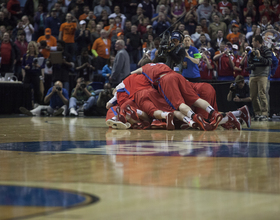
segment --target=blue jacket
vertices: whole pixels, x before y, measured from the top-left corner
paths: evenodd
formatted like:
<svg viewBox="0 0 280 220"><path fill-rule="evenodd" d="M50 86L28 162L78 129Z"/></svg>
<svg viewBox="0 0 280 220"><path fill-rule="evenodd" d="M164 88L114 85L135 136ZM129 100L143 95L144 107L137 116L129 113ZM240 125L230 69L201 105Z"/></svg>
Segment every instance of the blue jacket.
<svg viewBox="0 0 280 220"><path fill-rule="evenodd" d="M46 17L45 24L45 28L50 28L52 32L53 37L54 36L58 36L59 35L59 31L61 23L60 19L58 18L48 17L47 19Z"/></svg>
<svg viewBox="0 0 280 220"><path fill-rule="evenodd" d="M269 80L271 75L272 76L275 75L276 69L277 71L279 61L276 56L275 56L273 52L272 53L272 65L270 69L270 73L268 77Z"/></svg>
<svg viewBox="0 0 280 220"><path fill-rule="evenodd" d="M109 81L109 77L107 77L107 74L110 74L111 76L112 69L109 68L108 64L107 64L103 67L102 72L102 77L105 78L105 83L108 83Z"/></svg>

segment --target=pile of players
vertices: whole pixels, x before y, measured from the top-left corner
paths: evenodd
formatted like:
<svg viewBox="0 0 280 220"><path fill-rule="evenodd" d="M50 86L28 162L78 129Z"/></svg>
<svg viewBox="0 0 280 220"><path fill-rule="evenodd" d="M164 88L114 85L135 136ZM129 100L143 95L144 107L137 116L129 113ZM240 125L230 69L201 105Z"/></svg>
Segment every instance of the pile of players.
<svg viewBox="0 0 280 220"><path fill-rule="evenodd" d="M187 80L181 75L175 72L166 65L162 63L151 63L149 59L145 59L142 63L142 67L134 71L115 88L114 93L114 97L108 102L106 106L108 110L106 120L106 124L110 127L118 129L127 129L131 127L135 129L162 128L169 130L173 130L176 128L184 129L193 128L208 131L215 130L220 123L225 129L241 129L240 121L236 118L241 118L250 128L251 120L247 105L235 111L226 114L217 112L216 93L213 87L207 83L192 83Z"/></svg>

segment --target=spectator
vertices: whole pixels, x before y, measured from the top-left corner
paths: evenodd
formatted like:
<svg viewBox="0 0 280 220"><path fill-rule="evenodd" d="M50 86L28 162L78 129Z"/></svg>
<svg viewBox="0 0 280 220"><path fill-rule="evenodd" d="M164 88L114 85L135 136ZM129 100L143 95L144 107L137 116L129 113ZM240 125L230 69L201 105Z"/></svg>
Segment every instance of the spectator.
<svg viewBox="0 0 280 220"><path fill-rule="evenodd" d="M201 18L200 20L200 24L202 28L202 32L205 33L209 34L207 20L205 18Z"/></svg>
<svg viewBox="0 0 280 220"><path fill-rule="evenodd" d="M10 14L18 19L20 19L22 15L21 7L20 6L20 2L17 0L9 0L7 4L7 8L9 12L10 13L12 13Z"/></svg>
<svg viewBox="0 0 280 220"><path fill-rule="evenodd" d="M49 106L40 105L32 110L30 111L23 107L20 107L20 111L24 114L28 115L29 116L40 116L45 111L47 115L59 116L60 115L66 116L67 114L67 108L69 101L69 97L68 92L64 87L63 89L63 84L59 81L58 81L48 90L47 94L44 99L44 103L46 103L50 102Z"/></svg>
<svg viewBox="0 0 280 220"><path fill-rule="evenodd" d="M100 1L99 5L95 6L94 9L94 14L96 17L101 16L102 11L105 10L107 13L108 14L110 15L111 14L111 10L110 7L106 6L106 0L100 0Z"/></svg>
<svg viewBox="0 0 280 220"><path fill-rule="evenodd" d="M142 7L137 7L136 14L132 16L131 21L131 22L133 25L137 25L137 26L139 25L139 21L144 19L145 16L144 16Z"/></svg>
<svg viewBox="0 0 280 220"><path fill-rule="evenodd" d="M71 54L67 53L65 50L65 45L64 41L58 40L57 43L57 51L61 51L62 53L62 63L53 64L52 69L53 69L52 80L54 82L59 81L63 83L64 87L67 91L68 93L69 89L69 72L75 67Z"/></svg>
<svg viewBox="0 0 280 220"><path fill-rule="evenodd" d="M12 20L5 17L3 12L1 10L0 13L0 26L4 26L2 25L7 26L16 26L16 22L14 25L14 22Z"/></svg>
<svg viewBox="0 0 280 220"><path fill-rule="evenodd" d="M123 40L118 40L115 45L115 49L118 51L115 58L113 66L112 73L110 77L110 81L113 88L114 88L126 77L130 74L130 61L129 56L126 50L125 49L124 50L125 44Z"/></svg>
<svg viewBox="0 0 280 220"><path fill-rule="evenodd" d="M280 78L280 66L279 68L280 64L280 49L279 47L275 47L273 50L273 51L275 55L278 60L278 66L275 71L275 74L270 77L272 78Z"/></svg>
<svg viewBox="0 0 280 220"><path fill-rule="evenodd" d="M72 10L74 10L75 16L78 20L79 16L83 14L83 10L85 5L85 2L82 0L77 0L75 1L71 1L71 2L68 6L68 12Z"/></svg>
<svg viewBox="0 0 280 220"><path fill-rule="evenodd" d="M191 10L186 14L186 15L184 19L184 21L186 25L186 30L190 33L187 35L191 35L195 33L197 22L196 15L195 11Z"/></svg>
<svg viewBox="0 0 280 220"><path fill-rule="evenodd" d="M241 64L242 56L240 56L239 51L239 46L237 44L233 44L232 47L233 54L234 58L233 63L234 63L234 67L233 71L234 69L233 75L235 78L239 75L242 75L242 68L240 62Z"/></svg>
<svg viewBox="0 0 280 220"><path fill-rule="evenodd" d="M63 40L65 43L65 52L69 54L74 55L75 53L75 32L77 28L77 19L73 17L69 12L66 16L66 22L62 24L61 24L59 32L59 40Z"/></svg>
<svg viewBox="0 0 280 220"><path fill-rule="evenodd" d="M265 31L267 28L269 24L270 26L270 22L268 20L267 16L263 15L261 19L261 22L259 23L260 29L261 32Z"/></svg>
<svg viewBox="0 0 280 220"><path fill-rule="evenodd" d="M39 0L35 2L37 3L35 5L34 0L28 0L25 2L24 9L24 14L33 18L38 9L38 5L41 4L43 5L44 10L48 8L48 1L43 0Z"/></svg>
<svg viewBox="0 0 280 220"><path fill-rule="evenodd" d="M248 32L252 32L252 25L253 27L252 21L252 17L248 16L247 16L245 20L247 22L244 23L242 32L246 35Z"/></svg>
<svg viewBox="0 0 280 220"><path fill-rule="evenodd" d="M224 14L222 16L222 21L228 26L230 25L233 19L232 14L231 16L231 11L229 7L225 7L224 12Z"/></svg>
<svg viewBox="0 0 280 220"><path fill-rule="evenodd" d="M42 102L43 94L41 94L40 87L40 80L44 79L44 74L45 62L40 62L39 58L43 56L39 53L39 51L36 42L32 41L31 41L28 45L26 54L23 56L22 63L22 70L23 80L24 84L28 84L32 85L34 96L34 105L39 104Z"/></svg>
<svg viewBox="0 0 280 220"><path fill-rule="evenodd" d="M84 20L88 17L90 11L89 6L85 5L83 7L83 11L84 13L83 14L79 16L79 21ZM96 19L96 16L94 16L94 19Z"/></svg>
<svg viewBox="0 0 280 220"><path fill-rule="evenodd" d="M105 26L109 25L108 12L105 10L104 9L101 13L101 15L96 18L96 22L99 23L99 22L103 22L104 26Z"/></svg>
<svg viewBox="0 0 280 220"><path fill-rule="evenodd" d="M86 47L86 48L90 45L91 41L91 38L89 30L86 29L86 22L83 20L79 21L80 29L76 30L75 35L76 51L76 55L80 54L82 49L82 48Z"/></svg>
<svg viewBox="0 0 280 220"><path fill-rule="evenodd" d="M213 49L217 50L220 46L221 42L225 41L226 43L227 41L226 37L225 39L224 36L223 32L222 30L218 30L217 33L217 38L214 40L212 40L212 45L213 45L216 47Z"/></svg>
<svg viewBox="0 0 280 220"><path fill-rule="evenodd" d="M209 3L209 0L203 0L203 4L202 4L198 7L196 11L198 18L198 22L201 21L202 18L205 18L208 23L209 23L211 19L212 7Z"/></svg>
<svg viewBox="0 0 280 220"><path fill-rule="evenodd" d="M3 39L1 43L0 44L0 51L2 56L1 61L1 74L4 78L5 74L5 73L9 73L13 72L13 67L16 63L17 59L18 61L19 54L17 46L10 40L10 36L8 32L5 32L3 36Z"/></svg>
<svg viewBox="0 0 280 220"><path fill-rule="evenodd" d="M46 18L45 25L46 28L50 28L52 31L52 35L57 39L58 39L60 26L61 25L61 21L60 20L57 16L57 11L54 9L52 9L51 14L51 16Z"/></svg>
<svg viewBox="0 0 280 220"><path fill-rule="evenodd" d="M96 17L93 13L93 11L89 11L88 15L85 19L85 20L87 24L91 21L95 21L96 19Z"/></svg>
<svg viewBox="0 0 280 220"><path fill-rule="evenodd" d="M41 3L38 7L38 11L36 13L34 17L34 39L37 40L40 36L44 35L45 26L45 22L47 15L47 13L43 11L43 6Z"/></svg>
<svg viewBox="0 0 280 220"><path fill-rule="evenodd" d="M177 18L177 19L183 15L186 11L184 4L185 3L181 0L174 0L173 4L172 2L171 5L171 15L176 18Z"/></svg>
<svg viewBox="0 0 280 220"><path fill-rule="evenodd" d="M101 25L99 23L98 25L97 23L96 28L92 33L91 31L91 42L94 43L96 39L100 37L101 36L100 33L102 29Z"/></svg>
<svg viewBox="0 0 280 220"><path fill-rule="evenodd" d="M142 46L141 39L141 38L137 31L137 27L136 25L132 25L131 29L131 33L128 33L126 36L127 40L126 45L128 45L130 49L129 48L130 59L131 63L133 63L137 64L140 58L139 55Z"/></svg>
<svg viewBox="0 0 280 220"><path fill-rule="evenodd" d="M218 15L213 15L213 21L214 22L210 23L209 28L209 33L210 37L212 40L216 40L217 36L218 29L222 31L224 36L226 36L227 32L228 32L226 24L224 22L220 22L220 19Z"/></svg>
<svg viewBox="0 0 280 220"><path fill-rule="evenodd" d="M113 31L116 30L117 26L114 18L110 18L109 21L109 25L105 27L104 26L104 30L106 30L108 38L111 40L111 39L113 35Z"/></svg>
<svg viewBox="0 0 280 220"><path fill-rule="evenodd" d="M239 64L239 67L242 69L241 74L243 77L247 77L248 78L250 73L247 69L248 65L248 55L247 57L248 50L252 49L251 48L247 46L245 49L246 49L242 54L241 56L242 58ZM238 63L234 64L238 67Z"/></svg>
<svg viewBox="0 0 280 220"><path fill-rule="evenodd" d="M222 19L222 15L219 11L218 9L218 5L214 2L211 2L212 10L211 16L211 20L213 20L213 16L216 15L218 15L220 19Z"/></svg>
<svg viewBox="0 0 280 220"><path fill-rule="evenodd" d="M105 83L109 83L109 77L111 76L113 64L115 59L115 56L110 56L110 59L109 59L107 64L103 67L102 72L102 77L104 78L105 82Z"/></svg>
<svg viewBox="0 0 280 220"><path fill-rule="evenodd" d="M151 52L155 47L154 41L153 39L153 35L149 34L148 37L148 38L147 42L144 42L142 46L143 50L143 52L145 52L149 51L150 54Z"/></svg>
<svg viewBox="0 0 280 220"><path fill-rule="evenodd" d="M144 33L145 34L147 32L147 28L145 28L149 25L150 21L148 17L146 17L142 20L144 21L140 21L138 26L137 29L137 31L140 33L141 39Z"/></svg>
<svg viewBox="0 0 280 220"><path fill-rule="evenodd" d="M78 116L77 110L79 106L83 106L82 111L84 111L85 114L88 114L94 105L95 107L98 99L95 97L95 93L91 85L86 85L84 78L80 77L77 80L76 87L72 89L71 97L69 101L69 115L72 116Z"/></svg>
<svg viewBox="0 0 280 220"><path fill-rule="evenodd" d="M252 106L251 100L252 102L252 100L250 96L250 91L249 87L247 83L245 83L244 78L242 75L240 75L236 77L235 82L230 85L230 89L228 94L227 97L227 101L233 101L235 104L237 108L241 108L242 106L247 105L249 109L250 115L253 115Z"/></svg>
<svg viewBox="0 0 280 220"><path fill-rule="evenodd" d="M228 0L223 0L218 3L218 8L219 12L223 15L226 13L226 9L228 6L231 11L232 5Z"/></svg>
<svg viewBox="0 0 280 220"><path fill-rule="evenodd" d="M221 50L220 52L215 55L213 59L214 61L218 61L218 65L217 63L218 69L217 67L218 76L223 77L229 78L234 75L233 74L234 65L233 60L234 59L233 54L230 53L231 49L231 43L228 43L226 46L224 51ZM221 43L220 48L224 48L224 43Z"/></svg>
<svg viewBox="0 0 280 220"><path fill-rule="evenodd" d="M165 14L168 14L166 15L170 14L170 8L168 0L160 0L156 8L156 13L159 13L160 9L160 6L163 5L165 6Z"/></svg>
<svg viewBox="0 0 280 220"><path fill-rule="evenodd" d="M232 44L237 43L239 42L239 38L240 32L238 32L239 28L240 27L236 24L233 24L232 27L232 33L228 34L227 36L227 40L231 42Z"/></svg>
<svg viewBox="0 0 280 220"><path fill-rule="evenodd" d="M113 94L113 88L111 88L111 84L109 83L105 83L103 89L104 87L104 90L100 92L99 96L98 97L97 103L97 107L104 107L102 108L106 107L106 103L111 99L113 98L112 92Z"/></svg>
<svg viewBox="0 0 280 220"><path fill-rule="evenodd" d="M247 5L243 10L243 16L245 17L249 16L252 17L252 22L255 22L256 11L256 7L254 5L253 0L248 0Z"/></svg>
<svg viewBox="0 0 280 220"><path fill-rule="evenodd" d="M258 35L253 38L253 40L252 44L255 51L255 55L257 59L253 60L253 64L255 65L255 69L251 70L249 86L250 86L250 96L252 100L253 109L256 116L255 115L255 120L267 120L268 112L268 104L266 96L266 92L267 82L270 70L270 66L272 65L272 56L271 52L266 46L262 45L263 41L262 36Z"/></svg>
<svg viewBox="0 0 280 220"><path fill-rule="evenodd" d="M25 32L26 36L26 41L29 42L32 40L32 34L34 33L34 29L32 23L31 25L27 16L23 16L22 19L23 24L23 28Z"/></svg>
<svg viewBox="0 0 280 220"><path fill-rule="evenodd" d="M154 30L157 35L159 35L165 31L166 29L170 27L170 23L167 21L166 20L166 16L162 13L160 11L158 19L153 22L153 26L152 24Z"/></svg>
<svg viewBox="0 0 280 220"><path fill-rule="evenodd" d="M185 2L185 7L187 12L191 10L192 8L196 8L197 4L198 6L198 1L196 0L191 0L187 1L183 1Z"/></svg>
<svg viewBox="0 0 280 220"><path fill-rule="evenodd" d="M37 42L40 43L42 41L46 41L47 46L41 50L42 55L47 59L50 55L50 51L56 51L57 41L55 37L51 35L52 33L50 28L46 28L45 31L45 35L42 36L38 38Z"/></svg>
<svg viewBox="0 0 280 220"><path fill-rule="evenodd" d="M153 19L152 17L151 22L153 22L158 19L158 16L161 11L162 14L163 12L169 22L171 22L171 20L169 16L171 15L167 14L166 6L164 5L160 5L159 10L159 12L154 14L153 15ZM177 20L176 16L175 18L174 16L175 20Z"/></svg>
<svg viewBox="0 0 280 220"><path fill-rule="evenodd" d="M152 62L155 58L156 51L158 51L160 43L160 38L158 37L154 39L154 43L155 47L151 52L150 60L151 58Z"/></svg>
<svg viewBox="0 0 280 220"><path fill-rule="evenodd" d="M211 55L209 50L206 49L208 48L202 48L201 51L202 53L200 61L198 65L199 70L201 79L204 80L210 80L214 79L214 70L215 66L213 62L210 57L212 57L209 55Z"/></svg>
<svg viewBox="0 0 280 220"><path fill-rule="evenodd" d="M23 55L26 54L27 50L28 44L25 39L25 32L23 31L19 32L17 38L15 42L15 44L19 50L20 54L19 55L16 63L14 67L14 72L17 77L19 81L22 81L22 63Z"/></svg>
<svg viewBox="0 0 280 220"><path fill-rule="evenodd" d="M105 30L101 30L100 33L100 38L96 39L92 47L92 53L96 59L95 61L96 65L95 66L96 70L102 70L102 69L106 64L110 56L111 40L107 38L107 33Z"/></svg>
<svg viewBox="0 0 280 220"><path fill-rule="evenodd" d="M110 14L108 18L111 19L109 18L114 18L118 16L121 17L122 22L121 27L123 30L124 28L126 18L125 15L121 14L120 12L120 8L119 6L115 6L114 9L114 13Z"/></svg>
<svg viewBox="0 0 280 220"><path fill-rule="evenodd" d="M272 11L272 15L273 23L280 21L279 20L279 16L278 16L280 13L280 5L278 0L272 0L272 9L271 13Z"/></svg>
<svg viewBox="0 0 280 220"><path fill-rule="evenodd" d="M261 16L261 20L263 16L266 16L268 21L271 21L272 17L273 9L272 11L272 6L270 5L270 1L268 0L264 0L263 3L263 5L259 6L259 12Z"/></svg>
<svg viewBox="0 0 280 220"><path fill-rule="evenodd" d="M90 33L90 34L96 31L96 22L94 20L90 20L87 24L86 27L87 25L87 29Z"/></svg>
<svg viewBox="0 0 280 220"><path fill-rule="evenodd" d="M203 48L208 48L208 42L206 37L205 34L202 33L200 36L198 41L196 45L196 48L200 49Z"/></svg>
<svg viewBox="0 0 280 220"><path fill-rule="evenodd" d="M62 6L62 2L61 4L58 0L58 2L54 4L54 8L51 10L55 10L58 18L62 24L63 23L65 22L66 15L61 8Z"/></svg>
<svg viewBox="0 0 280 220"><path fill-rule="evenodd" d="M154 6L150 0L142 0L142 1L138 6L138 7L142 7L143 9L144 16L149 17L150 21L152 18L152 16L154 12Z"/></svg>
<svg viewBox="0 0 280 220"><path fill-rule="evenodd" d="M81 54L77 56L76 65L76 71L78 71L78 78L83 77L87 84L88 83L91 81L92 77L92 72L95 70L93 62L93 57L88 54L88 50L86 47L81 49Z"/></svg>
<svg viewBox="0 0 280 220"><path fill-rule="evenodd" d="M194 43L194 45L198 48L200 43L199 39L201 34L202 34L202 29L201 25L197 25L196 28L196 33L195 33L191 35L191 39ZM204 33L206 34L204 34L207 40L207 41L211 41L211 40L208 34Z"/></svg>
<svg viewBox="0 0 280 220"><path fill-rule="evenodd" d="M131 32L131 30L132 22L128 20L126 20L124 32L124 36L125 35Z"/></svg>
<svg viewBox="0 0 280 220"><path fill-rule="evenodd" d="M254 36L254 32L255 34L257 30L257 26L258 25L254 24L252 26L252 31L251 32L247 32L246 36L246 40L250 43L248 44L251 44L252 40L251 41L253 34Z"/></svg>
<svg viewBox="0 0 280 220"><path fill-rule="evenodd" d="M186 56L184 57L183 64L182 76L183 76L188 80L192 82L199 82L201 78L200 79L200 74L199 70L198 65L200 61L201 56L199 52L196 47L191 46L191 39L189 36L184 38L184 43L186 50Z"/></svg>

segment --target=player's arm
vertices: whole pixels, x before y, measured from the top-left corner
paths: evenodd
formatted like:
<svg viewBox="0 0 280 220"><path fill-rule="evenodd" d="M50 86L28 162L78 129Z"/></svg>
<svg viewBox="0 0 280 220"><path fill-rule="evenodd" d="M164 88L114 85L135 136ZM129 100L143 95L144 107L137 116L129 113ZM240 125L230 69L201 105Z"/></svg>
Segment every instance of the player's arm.
<svg viewBox="0 0 280 220"><path fill-rule="evenodd" d="M142 68L143 67L139 68L136 70L131 72L131 74L142 74Z"/></svg>

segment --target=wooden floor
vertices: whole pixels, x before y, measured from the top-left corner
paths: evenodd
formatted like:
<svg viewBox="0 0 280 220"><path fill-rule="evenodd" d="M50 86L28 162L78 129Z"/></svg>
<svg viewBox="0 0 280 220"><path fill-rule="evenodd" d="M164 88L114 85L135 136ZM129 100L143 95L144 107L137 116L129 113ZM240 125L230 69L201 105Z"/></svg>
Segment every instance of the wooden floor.
<svg viewBox="0 0 280 220"><path fill-rule="evenodd" d="M0 219L77 219L81 220L102 219L117 220L156 219L225 220L245 219L250 220L280 220L280 121L264 122L253 122L250 130L244 125L242 131L229 131L219 128L215 131L206 132L193 130L114 130L106 127L104 118L36 117L16 117L12 118L0 118Z"/></svg>

